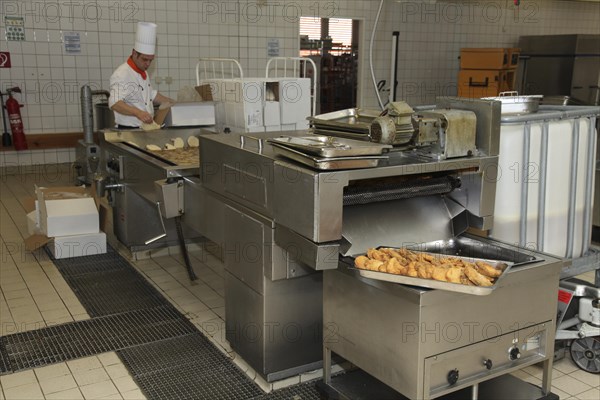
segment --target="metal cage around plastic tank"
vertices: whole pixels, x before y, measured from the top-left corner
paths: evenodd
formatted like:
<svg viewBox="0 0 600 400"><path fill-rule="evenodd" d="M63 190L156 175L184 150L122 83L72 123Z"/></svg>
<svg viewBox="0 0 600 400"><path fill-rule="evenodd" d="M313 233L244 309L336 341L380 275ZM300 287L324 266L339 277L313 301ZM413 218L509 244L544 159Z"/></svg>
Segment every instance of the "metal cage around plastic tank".
<svg viewBox="0 0 600 400"><path fill-rule="evenodd" d="M549 253L560 257L575 258L583 256L589 250L591 235L597 133L596 120L600 112L600 107L542 106L538 113L519 115L503 115L501 122L498 182L496 189L494 221L490 236L503 241Z"/></svg>

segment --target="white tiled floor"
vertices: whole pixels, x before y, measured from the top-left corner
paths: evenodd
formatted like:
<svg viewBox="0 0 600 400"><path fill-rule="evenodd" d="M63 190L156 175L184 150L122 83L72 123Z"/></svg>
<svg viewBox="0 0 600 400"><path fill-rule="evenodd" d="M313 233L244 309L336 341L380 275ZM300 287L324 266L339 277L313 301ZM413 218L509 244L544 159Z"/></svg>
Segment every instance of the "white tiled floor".
<svg viewBox="0 0 600 400"><path fill-rule="evenodd" d="M22 199L33 194L34 184L49 178L42 173L12 175L0 174L0 336L90 318L54 265L41 250L31 253L24 250L23 242L27 229ZM224 334L224 302L223 267L220 261L199 247L191 251L191 261L200 281L190 283L181 258L165 249L146 254L148 258L132 260L132 264L229 357L266 391L320 377L320 372L313 372L272 384L267 383L230 349ZM143 395L115 353L107 353L7 375L0 377L0 400L33 399L144 399ZM553 391L563 399L600 399L600 376L590 374L578 369L568 357L556 363L553 370ZM515 373L518 377L532 383L541 384L541 367L531 366ZM51 185L71 184L66 164L60 176L52 175ZM126 255L126 250L113 241L113 245ZM584 279L593 280L593 273L586 273Z"/></svg>

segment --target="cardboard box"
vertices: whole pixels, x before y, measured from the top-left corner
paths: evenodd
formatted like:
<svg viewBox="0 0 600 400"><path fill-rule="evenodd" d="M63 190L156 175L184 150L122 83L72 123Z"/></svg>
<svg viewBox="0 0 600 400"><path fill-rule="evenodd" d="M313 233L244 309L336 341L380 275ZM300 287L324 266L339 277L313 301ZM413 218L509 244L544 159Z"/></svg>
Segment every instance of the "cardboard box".
<svg viewBox="0 0 600 400"><path fill-rule="evenodd" d="M509 62L508 49L504 48L463 48L460 52L460 69L467 69L498 70L509 68Z"/></svg>
<svg viewBox="0 0 600 400"><path fill-rule="evenodd" d="M36 188L37 201L29 199L22 201L28 214L32 212L37 213L28 216L29 224L32 224L33 232L25 241L25 249L32 251L50 242L51 237L93 233L99 233L99 218L96 200L85 187L55 187L51 188ZM39 230L35 231L34 222L36 217L39 225Z"/></svg>
<svg viewBox="0 0 600 400"><path fill-rule="evenodd" d="M165 103L161 104L154 117L154 121L159 125L163 124L173 104L171 103Z"/></svg>
<svg viewBox="0 0 600 400"><path fill-rule="evenodd" d="M79 198L73 199L50 200L40 201L40 224L42 233L49 237L73 235L92 233L99 231L99 215L93 198Z"/></svg>
<svg viewBox="0 0 600 400"><path fill-rule="evenodd" d="M207 84L203 84L205 85L196 86L195 89L200 96L201 100L204 101L214 101L212 94L211 85Z"/></svg>
<svg viewBox="0 0 600 400"><path fill-rule="evenodd" d="M266 101L264 109L264 123L265 127L270 127L275 126L279 128L281 124L280 107L280 102L276 101Z"/></svg>
<svg viewBox="0 0 600 400"><path fill-rule="evenodd" d="M172 105L164 120L165 124L168 126L180 127L187 126L201 126L199 125L209 126L215 124L215 106L214 102L185 102Z"/></svg>
<svg viewBox="0 0 600 400"><path fill-rule="evenodd" d="M281 124L292 124L302 125L297 129L303 129L303 125L308 129L308 122L306 118L311 115L311 87L309 78L297 78L291 79L279 80L279 97L281 112Z"/></svg>
<svg viewBox="0 0 600 400"><path fill-rule="evenodd" d="M30 212L26 215L27 221L27 229L29 236L34 235L42 233L41 232L39 224L39 214L38 210L35 210Z"/></svg>
<svg viewBox="0 0 600 400"><path fill-rule="evenodd" d="M104 232L98 232L87 234L54 237L49 244L48 247L55 259L59 259L92 255L102 254L106 253L107 248L106 243L106 236Z"/></svg>

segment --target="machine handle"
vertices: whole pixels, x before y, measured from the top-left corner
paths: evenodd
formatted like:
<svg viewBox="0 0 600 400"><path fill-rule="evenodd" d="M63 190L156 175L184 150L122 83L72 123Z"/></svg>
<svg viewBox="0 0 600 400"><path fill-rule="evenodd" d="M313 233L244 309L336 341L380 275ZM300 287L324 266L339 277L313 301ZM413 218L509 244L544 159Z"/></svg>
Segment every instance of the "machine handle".
<svg viewBox="0 0 600 400"><path fill-rule="evenodd" d="M160 202L156 202L157 209L161 226L162 227L163 233L144 242L146 246L147 245L150 244L166 236L167 236L166 231L165 225L164 224L162 215L160 207Z"/></svg>
<svg viewBox="0 0 600 400"><path fill-rule="evenodd" d="M472 87L487 87L489 84L489 79L490 78L486 77L484 82L473 82L473 78L471 76L469 79L469 86Z"/></svg>
<svg viewBox="0 0 600 400"><path fill-rule="evenodd" d="M255 141L257 144L259 152L262 151L263 147L263 142L262 138L258 138L253 136L245 135L241 135L240 138L240 144L241 148L245 148L246 140Z"/></svg>

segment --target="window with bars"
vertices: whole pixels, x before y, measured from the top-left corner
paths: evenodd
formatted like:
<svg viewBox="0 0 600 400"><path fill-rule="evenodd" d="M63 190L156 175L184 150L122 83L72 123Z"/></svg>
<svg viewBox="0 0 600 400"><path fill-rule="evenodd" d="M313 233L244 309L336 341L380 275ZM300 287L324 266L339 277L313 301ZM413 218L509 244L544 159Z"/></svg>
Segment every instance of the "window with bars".
<svg viewBox="0 0 600 400"><path fill-rule="evenodd" d="M337 53L345 52L350 50L352 45L352 31L353 23L351 19L344 19L338 18L324 19L312 17L301 17L300 22L300 35L308 38L312 46L308 46L311 50L307 50L306 48L302 48L302 55L310 55L312 50L316 50L323 47L317 44L320 41L329 37L331 38L331 47L330 52Z"/></svg>

